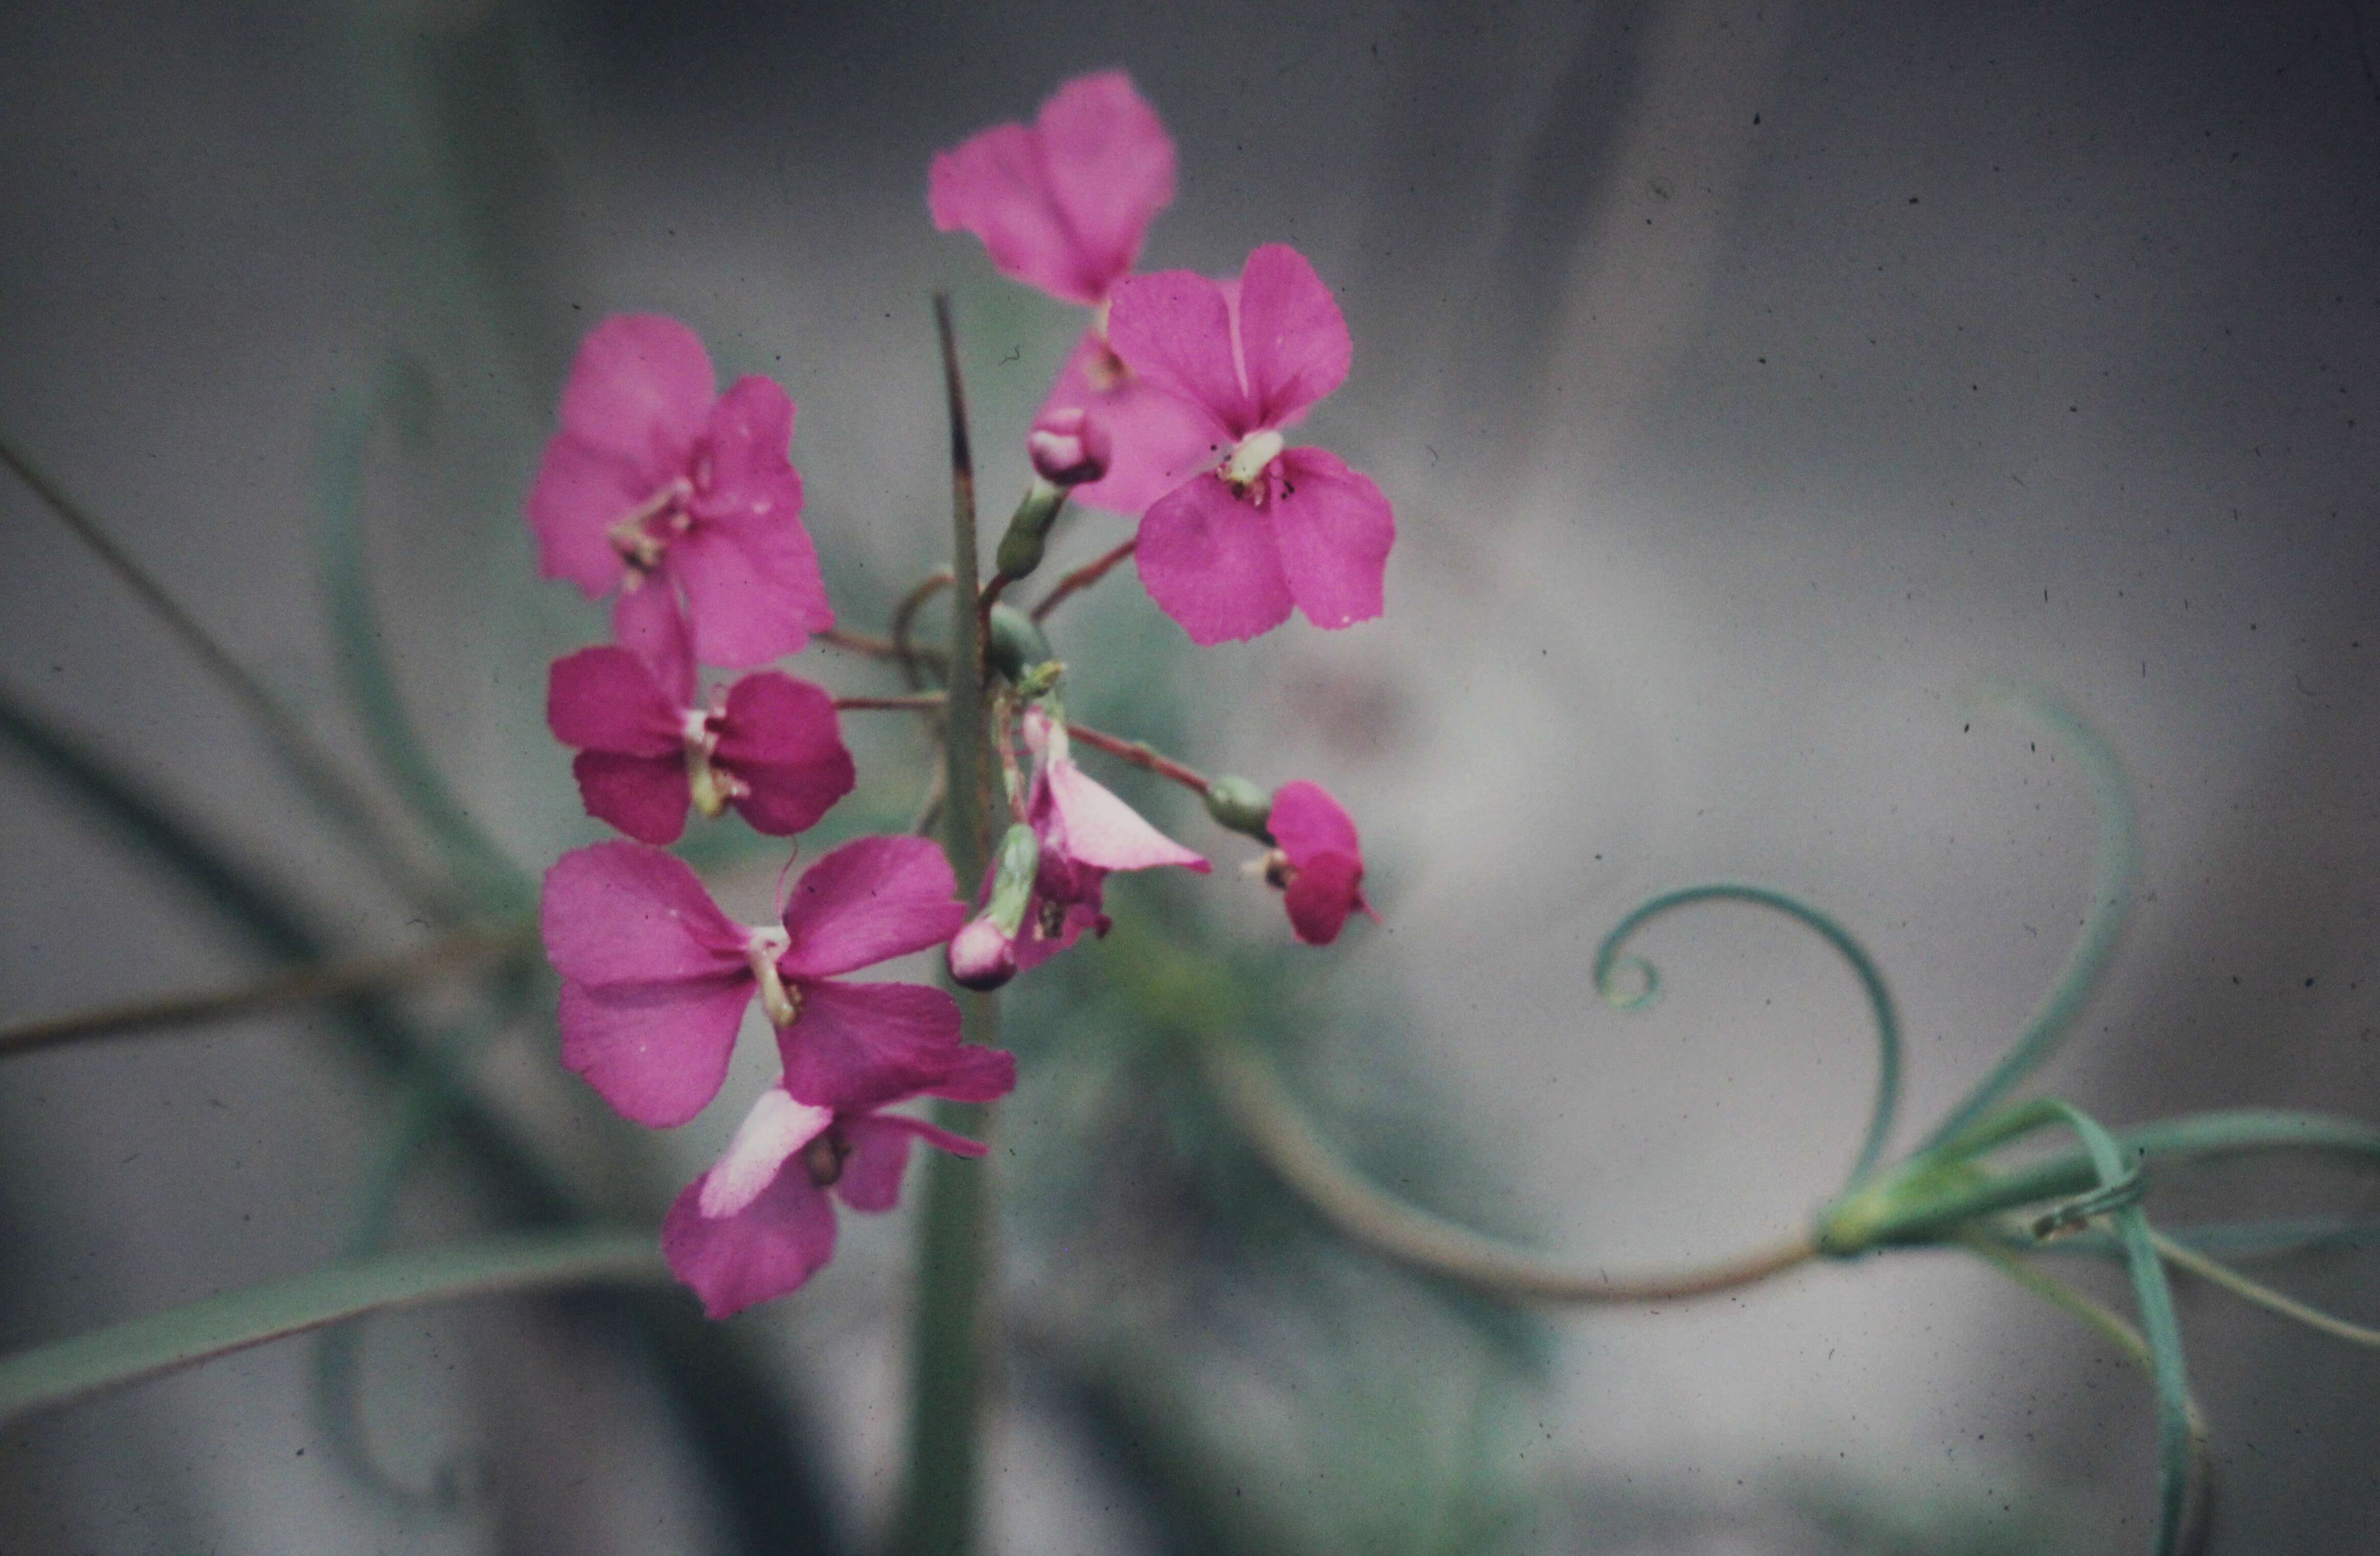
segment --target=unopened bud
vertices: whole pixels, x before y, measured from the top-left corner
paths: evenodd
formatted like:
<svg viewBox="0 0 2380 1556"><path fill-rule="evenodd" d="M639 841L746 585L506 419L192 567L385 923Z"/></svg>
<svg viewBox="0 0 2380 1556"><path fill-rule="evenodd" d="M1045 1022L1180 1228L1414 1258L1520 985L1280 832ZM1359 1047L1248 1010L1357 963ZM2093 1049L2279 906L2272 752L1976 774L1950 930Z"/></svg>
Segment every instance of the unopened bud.
<svg viewBox="0 0 2380 1556"><path fill-rule="evenodd" d="M1111 444L1103 420L1079 407L1054 410L1040 420L1028 434L1026 444L1033 468L1042 480L1062 489L1101 480L1111 467Z"/></svg>
<svg viewBox="0 0 2380 1556"><path fill-rule="evenodd" d="M1036 667L1053 662L1051 649L1044 631L1027 614L1003 603L996 603L990 613L987 650L990 664L1012 683L1021 687Z"/></svg>
<svg viewBox="0 0 2380 1556"><path fill-rule="evenodd" d="M1204 796L1211 817L1220 825L1269 845L1273 840L1267 827L1272 806L1272 795L1248 779L1228 775L1212 780Z"/></svg>
<svg viewBox="0 0 2380 1556"><path fill-rule="evenodd" d="M1011 979L1016 971L1014 933L1002 930L988 912L965 924L948 944L948 961L952 979L961 986L979 992L997 989Z"/></svg>

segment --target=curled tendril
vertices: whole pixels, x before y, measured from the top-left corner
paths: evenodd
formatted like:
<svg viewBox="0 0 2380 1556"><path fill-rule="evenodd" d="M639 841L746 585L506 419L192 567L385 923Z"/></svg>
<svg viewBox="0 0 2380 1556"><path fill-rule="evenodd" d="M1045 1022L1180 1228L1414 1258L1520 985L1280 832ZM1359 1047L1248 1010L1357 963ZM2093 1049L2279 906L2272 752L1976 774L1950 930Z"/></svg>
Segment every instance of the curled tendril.
<svg viewBox="0 0 2380 1556"><path fill-rule="evenodd" d="M1740 902L1782 914L1814 931L1841 956L1859 980L1869 1005L1878 1049L1877 1082L1865 1134L1845 1189L1860 1185L1876 1167L1890 1132L1900 1095L1901 1048L1898 1017L1888 988L1872 957L1850 932L1828 915L1781 892L1748 884L1715 883L1685 888L1658 895L1631 912L1605 937L1596 954L1592 977L1598 993L1616 1008L1628 1012L1644 1008L1657 997L1661 984L1658 969L1647 958L1621 952L1624 944L1637 930L1675 909L1707 901ZM1621 987L1621 975L1631 975L1637 985L1633 991Z"/></svg>

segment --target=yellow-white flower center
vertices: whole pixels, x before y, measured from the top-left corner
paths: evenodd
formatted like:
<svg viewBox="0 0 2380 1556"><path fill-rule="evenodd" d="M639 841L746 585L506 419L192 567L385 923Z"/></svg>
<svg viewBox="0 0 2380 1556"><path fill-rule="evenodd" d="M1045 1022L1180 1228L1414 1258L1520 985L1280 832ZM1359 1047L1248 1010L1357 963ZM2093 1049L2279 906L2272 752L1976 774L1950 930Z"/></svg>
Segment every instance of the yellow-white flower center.
<svg viewBox="0 0 2380 1556"><path fill-rule="evenodd" d="M1250 434L1240 441L1223 467L1222 478L1236 492L1244 492L1260 479L1265 471L1285 448L1285 440L1278 431L1267 429Z"/></svg>

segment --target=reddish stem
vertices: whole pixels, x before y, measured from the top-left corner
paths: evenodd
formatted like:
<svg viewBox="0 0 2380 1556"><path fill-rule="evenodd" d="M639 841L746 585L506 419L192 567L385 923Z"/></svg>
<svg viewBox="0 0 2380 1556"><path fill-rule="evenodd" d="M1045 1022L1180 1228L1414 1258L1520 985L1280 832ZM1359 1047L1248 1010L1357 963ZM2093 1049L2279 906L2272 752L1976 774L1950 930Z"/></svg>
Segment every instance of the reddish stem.
<svg viewBox="0 0 2380 1556"><path fill-rule="evenodd" d="M1068 732L1073 739L1122 759L1193 790L1203 796L1211 785L1209 780L1198 772L1153 750L1145 744L1131 741L1078 724L1069 724Z"/></svg>
<svg viewBox="0 0 2380 1556"><path fill-rule="evenodd" d="M1037 623L1043 621L1066 599L1096 583L1109 572L1134 553L1137 537L1123 542L1093 561L1065 575L1045 598L1034 607L1030 616Z"/></svg>

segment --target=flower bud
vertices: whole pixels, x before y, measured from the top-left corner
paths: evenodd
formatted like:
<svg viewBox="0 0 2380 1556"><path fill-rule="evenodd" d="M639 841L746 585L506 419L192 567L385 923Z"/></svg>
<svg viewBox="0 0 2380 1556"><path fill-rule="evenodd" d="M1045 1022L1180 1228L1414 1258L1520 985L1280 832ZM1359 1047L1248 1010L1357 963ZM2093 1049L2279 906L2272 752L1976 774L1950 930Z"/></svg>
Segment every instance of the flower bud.
<svg viewBox="0 0 2380 1556"><path fill-rule="evenodd" d="M1027 450L1035 471L1045 480L1062 489L1101 480L1111 467L1112 446L1104 422L1083 407L1066 407L1051 411L1027 434Z"/></svg>
<svg viewBox="0 0 2380 1556"><path fill-rule="evenodd" d="M1027 614L1004 603L995 603L989 614L988 655L990 664L1013 684L1022 686L1030 671L1053 660L1050 646L1043 629Z"/></svg>
<svg viewBox="0 0 2380 1556"><path fill-rule="evenodd" d="M1016 970L1014 933L1002 930L989 912L965 925L948 944L948 962L952 978L959 986L982 992L996 989L1010 981Z"/></svg>
<svg viewBox="0 0 2380 1556"><path fill-rule="evenodd" d="M1269 844L1274 841L1267 828L1274 798L1271 794L1248 779L1227 775L1212 781L1204 796L1211 817L1220 825Z"/></svg>

